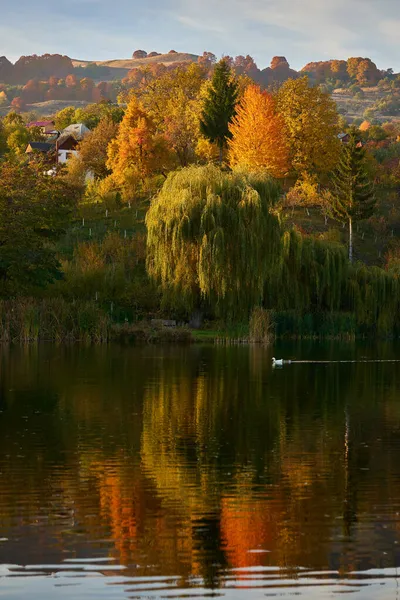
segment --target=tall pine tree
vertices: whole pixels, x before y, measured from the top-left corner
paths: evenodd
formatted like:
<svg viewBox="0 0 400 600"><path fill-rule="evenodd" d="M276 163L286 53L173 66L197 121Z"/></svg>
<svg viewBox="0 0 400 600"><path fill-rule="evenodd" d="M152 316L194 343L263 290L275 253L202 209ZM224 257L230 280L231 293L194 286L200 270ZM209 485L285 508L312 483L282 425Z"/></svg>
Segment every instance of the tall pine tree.
<svg viewBox="0 0 400 600"><path fill-rule="evenodd" d="M222 59L215 67L211 86L205 99L200 122L200 129L202 134L212 142L218 144L220 155L220 164L222 164L223 152L227 139L231 139L231 134L229 130L229 126L235 114L235 109L238 98L238 85L226 60Z"/></svg>
<svg viewBox="0 0 400 600"><path fill-rule="evenodd" d="M376 203L373 183L368 173L366 162L366 152L362 145L357 129L352 127L348 143L343 145L340 160L332 179L333 189L333 199L332 208L333 216L340 221L348 223L349 231L349 261L353 262L353 224L358 221L367 219L373 214Z"/></svg>

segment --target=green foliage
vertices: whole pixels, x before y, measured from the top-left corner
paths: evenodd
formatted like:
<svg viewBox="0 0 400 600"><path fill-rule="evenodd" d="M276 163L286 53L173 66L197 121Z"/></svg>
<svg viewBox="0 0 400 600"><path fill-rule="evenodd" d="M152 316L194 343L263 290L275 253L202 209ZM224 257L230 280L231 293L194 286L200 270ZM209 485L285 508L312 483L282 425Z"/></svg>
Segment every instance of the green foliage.
<svg viewBox="0 0 400 600"><path fill-rule="evenodd" d="M200 123L200 129L202 134L213 143L217 143L220 149L220 162L222 162L222 152L227 140L231 137L229 126L235 114L235 108L238 98L238 86L237 82L233 77L231 69L227 61L222 59L215 67L211 85L205 98Z"/></svg>
<svg viewBox="0 0 400 600"><path fill-rule="evenodd" d="M75 109L75 123L83 123L91 130L98 126L101 120L107 118L117 124L121 122L124 115L124 109L120 107L107 102L102 102L98 103L90 104L87 107Z"/></svg>
<svg viewBox="0 0 400 600"><path fill-rule="evenodd" d="M366 153L357 130L353 128L350 133L350 138L348 143L343 145L339 165L333 176L332 180L334 201L332 207L334 215L340 220L345 221L352 219L355 221L369 218L373 213L376 201L374 191L373 184L368 174L366 166Z"/></svg>
<svg viewBox="0 0 400 600"><path fill-rule="evenodd" d="M13 342L26 343L42 341L69 342L82 341L99 343L108 341L110 334L110 320L104 312L94 303L79 301L71 303L59 298L40 300L29 298L10 301L0 299L0 342L5 343Z"/></svg>
<svg viewBox="0 0 400 600"><path fill-rule="evenodd" d="M387 272L381 268L349 263L344 248L338 244L305 237L293 230L284 235L283 256L279 268L271 274L266 285L264 307L274 310L277 336L286 336L305 337L309 336L376 335L386 336L395 335L400 331L400 283L395 269Z"/></svg>
<svg viewBox="0 0 400 600"><path fill-rule="evenodd" d="M75 118L75 112L76 110L74 106L68 106L56 113L55 118L55 125L56 129L61 130L65 129L65 128L74 123L76 123Z"/></svg>
<svg viewBox="0 0 400 600"><path fill-rule="evenodd" d="M278 259L280 244L280 227L278 219L269 212L279 194L278 186L269 179L252 177L242 173L224 173L214 166L201 167L189 167L169 175L158 197L153 202L145 219L148 231L147 246L147 265L150 276L160 283L164 293L168 295L175 306L184 306L188 312L204 304L212 308L214 312L227 318L242 315L247 317L252 309L262 301L267 274Z"/></svg>
<svg viewBox="0 0 400 600"><path fill-rule="evenodd" d="M58 112L55 116L55 125L57 129L61 130L75 123L83 123L91 130L98 126L101 120L107 118L111 119L114 123L118 123L122 120L124 113L124 109L118 106L105 102L103 102L90 104L83 108L76 108L72 106L67 107Z"/></svg>
<svg viewBox="0 0 400 600"><path fill-rule="evenodd" d="M22 155L25 153L28 143L32 141L45 141L40 128L35 127L27 128L24 120L22 116L12 111L0 122L0 156L9 152L15 155Z"/></svg>
<svg viewBox="0 0 400 600"><path fill-rule="evenodd" d="M62 260L64 280L56 284L50 293L72 299L77 298L88 300L97 299L104 307L112 302L132 313L140 314L157 309L159 299L156 291L147 277L144 269L145 247L145 241L143 235L138 234L131 238L125 238L116 233L109 233L101 240L96 240L78 243L74 248L73 255L70 260Z"/></svg>
<svg viewBox="0 0 400 600"><path fill-rule="evenodd" d="M309 311L311 307L316 311L339 311L342 305L343 283L347 273L348 265L346 253L343 247L339 243L323 241L301 235L295 229L284 233L283 238L283 250L279 266L270 276L266 282L264 305L268 308L280 311L295 309L300 313Z"/></svg>
<svg viewBox="0 0 400 600"><path fill-rule="evenodd" d="M353 254L352 223L358 221L366 219L372 216L375 208L376 201L373 183L368 171L366 160L366 153L357 130L352 127L348 143L343 145L339 164L333 175L332 182L333 189L332 193L333 201L331 206L332 214L340 221L349 223L349 257L352 262Z"/></svg>
<svg viewBox="0 0 400 600"><path fill-rule="evenodd" d="M271 311L266 310L261 307L256 307L251 313L249 325L249 338L251 342L266 343L270 343L274 337L274 324Z"/></svg>
<svg viewBox="0 0 400 600"><path fill-rule="evenodd" d="M60 266L55 253L54 243L63 232L76 200L75 190L66 184L62 178L54 178L43 175L44 167L39 164L22 165L17 163L5 162L0 167L0 296L27 292L37 286L43 286L61 276Z"/></svg>
<svg viewBox="0 0 400 600"><path fill-rule="evenodd" d="M1 120L0 121L0 159L6 153L8 149L7 142L7 138L5 128Z"/></svg>

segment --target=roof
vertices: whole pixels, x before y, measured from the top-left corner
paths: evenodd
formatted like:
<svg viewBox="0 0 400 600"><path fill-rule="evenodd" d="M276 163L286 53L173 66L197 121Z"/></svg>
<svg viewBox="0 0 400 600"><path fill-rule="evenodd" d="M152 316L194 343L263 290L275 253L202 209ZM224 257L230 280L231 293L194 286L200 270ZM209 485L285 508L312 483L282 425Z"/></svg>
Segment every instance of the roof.
<svg viewBox="0 0 400 600"><path fill-rule="evenodd" d="M30 142L27 147L26 152L29 152L35 150L42 152L48 152L54 147L53 144L48 143L44 142Z"/></svg>
<svg viewBox="0 0 400 600"><path fill-rule="evenodd" d="M71 133L64 130L58 138L57 137L56 143L57 149L64 145L67 140L71 139L75 142L76 142L80 141L72 134Z"/></svg>
<svg viewBox="0 0 400 600"><path fill-rule="evenodd" d="M79 141L72 135L67 134L60 136L56 142L56 146L57 150L76 150L77 146L79 145Z"/></svg>
<svg viewBox="0 0 400 600"><path fill-rule="evenodd" d="M67 127L63 130L62 135L67 134L72 135L75 139L79 141L82 140L85 135L91 131L87 128L85 124L81 123L77 123L79 124L72 124Z"/></svg>
<svg viewBox="0 0 400 600"><path fill-rule="evenodd" d="M55 125L54 121L33 121L27 124L27 126L28 128L33 127L46 127L53 126Z"/></svg>

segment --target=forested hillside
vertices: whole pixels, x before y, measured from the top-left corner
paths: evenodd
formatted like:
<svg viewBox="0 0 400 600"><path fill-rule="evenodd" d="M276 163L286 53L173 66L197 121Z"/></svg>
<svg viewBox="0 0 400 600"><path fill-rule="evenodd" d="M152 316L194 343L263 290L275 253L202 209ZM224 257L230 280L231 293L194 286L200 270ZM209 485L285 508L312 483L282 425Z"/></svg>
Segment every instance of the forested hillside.
<svg viewBox="0 0 400 600"><path fill-rule="evenodd" d="M130 59L89 62L71 59L62 55L22 56L14 65L5 57L0 57L0 114L6 114L10 109L19 111L36 110L39 115L45 116L60 109L59 101L72 103L109 101L116 102L118 98L140 85L142 81L156 78L168 70L173 70L180 65L197 63L207 70L210 76L217 57L208 51L201 56L185 53L178 53L173 50L166 54L136 50ZM352 120L361 118L386 120L400 118L400 77L390 69L380 70L370 58L354 57L345 60L333 60L309 63L298 72L292 69L284 56L275 56L268 67L260 69L250 55L225 58L238 76L248 77L263 88L268 88L281 85L285 81L307 75L312 85L320 85L329 92L338 104L340 113Z"/></svg>

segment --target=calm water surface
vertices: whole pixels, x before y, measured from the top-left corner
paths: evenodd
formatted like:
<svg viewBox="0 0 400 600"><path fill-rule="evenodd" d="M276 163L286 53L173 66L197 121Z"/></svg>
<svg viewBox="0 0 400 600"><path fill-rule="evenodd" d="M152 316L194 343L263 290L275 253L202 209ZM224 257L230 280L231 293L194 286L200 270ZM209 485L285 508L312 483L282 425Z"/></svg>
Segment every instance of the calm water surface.
<svg viewBox="0 0 400 600"><path fill-rule="evenodd" d="M272 349L237 347L62 348L45 346L0 350L0 598L18 599L130 599L219 597L233 600L269 597L342 598L400 599L400 363L291 364L282 368L271 369ZM308 360L400 359L400 346L392 343L374 345L334 344L281 345L273 349L274 355Z"/></svg>

